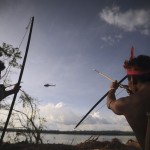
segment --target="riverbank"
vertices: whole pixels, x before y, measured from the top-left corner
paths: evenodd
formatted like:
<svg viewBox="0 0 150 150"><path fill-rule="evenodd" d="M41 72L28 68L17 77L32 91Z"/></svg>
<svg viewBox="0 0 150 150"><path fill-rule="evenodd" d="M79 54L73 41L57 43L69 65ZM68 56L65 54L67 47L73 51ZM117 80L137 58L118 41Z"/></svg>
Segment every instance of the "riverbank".
<svg viewBox="0 0 150 150"><path fill-rule="evenodd" d="M100 142L102 141L98 141L95 139L93 140L86 141L83 143L81 143L77 145L73 145L57 144L41 144L35 145L37 144L31 144L23 142L18 143L14 144L7 143L3 143L0 149L5 150L139 150L138 148L131 146L127 145L129 144L124 144L119 141L119 139L114 139L111 141L106 141Z"/></svg>
<svg viewBox="0 0 150 150"><path fill-rule="evenodd" d="M126 131L112 130L100 131L96 131L90 130L92 131L87 130L87 131L85 130L81 131L83 130L77 131L75 130L71 131L67 131L51 130L39 130L38 132L45 134L64 134L79 135L121 135L128 136L132 136L135 134L131 131ZM8 127L7 132L14 132L18 133L16 132L23 133L21 132L26 133L30 132L29 131L24 129L19 129L9 128ZM0 128L1 133L3 130L3 128Z"/></svg>

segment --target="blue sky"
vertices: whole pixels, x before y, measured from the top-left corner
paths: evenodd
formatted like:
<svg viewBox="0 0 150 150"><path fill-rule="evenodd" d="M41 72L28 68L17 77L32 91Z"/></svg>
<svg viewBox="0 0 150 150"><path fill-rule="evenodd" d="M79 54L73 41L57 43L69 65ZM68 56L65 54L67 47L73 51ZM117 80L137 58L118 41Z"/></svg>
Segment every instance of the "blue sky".
<svg viewBox="0 0 150 150"><path fill-rule="evenodd" d="M112 78L118 80L125 76L125 72L123 68L123 64L124 60L129 58L130 53L130 49L133 45L135 49L135 56L141 54L150 55L149 45L150 37L150 2L147 0L127 0L125 1L113 0L32 0L0 0L0 43L5 42L14 46L14 47L18 47L21 41L31 17L34 16L35 18L32 37L27 61L22 81L22 88L32 96L39 100L39 107L41 111L41 115L47 119L47 129L72 130L77 123L98 100L109 90L109 86L111 82L96 73L93 69L96 69L106 74ZM105 106L101 108L106 102L105 100L97 106L82 125L77 128L77 130L131 130L123 116L119 116L115 115ZM26 37L20 49L23 53L25 50L27 37ZM44 83L53 83L57 86L45 88ZM18 75L14 75L13 83L17 82ZM125 96L126 92L122 92L118 97Z"/></svg>

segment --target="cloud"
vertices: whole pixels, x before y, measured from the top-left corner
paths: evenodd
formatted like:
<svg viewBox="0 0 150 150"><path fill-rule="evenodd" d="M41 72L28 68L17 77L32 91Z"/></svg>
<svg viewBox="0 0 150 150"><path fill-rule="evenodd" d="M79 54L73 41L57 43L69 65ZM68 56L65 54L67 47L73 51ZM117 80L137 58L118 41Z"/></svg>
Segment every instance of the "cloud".
<svg viewBox="0 0 150 150"><path fill-rule="evenodd" d="M46 118L47 122L51 123L58 124L73 125L76 124L77 120L79 119L78 115L73 112L68 106L61 102L60 102L56 104L50 103L49 103L43 106L40 106L40 114L44 117Z"/></svg>
<svg viewBox="0 0 150 150"><path fill-rule="evenodd" d="M100 18L108 23L108 24L113 25L122 29L126 31L132 32L134 31L138 31L142 33L142 34L149 35L150 33L150 10L139 9L135 10L131 10L131 9L125 12L121 12L120 7L116 6L115 6L111 8L107 7L102 10L103 11L99 13Z"/></svg>
<svg viewBox="0 0 150 150"><path fill-rule="evenodd" d="M46 120L46 124L43 125L47 127L46 129L51 130L73 130L76 125L80 120L83 116L77 112L76 113L73 109L62 102L60 102L56 104L50 103L47 104L42 106L39 106L39 110L40 116L45 118ZM90 114L89 115L80 125L77 129L78 130L115 130L130 131L131 129L128 124L124 116L120 116L113 114L109 115L100 115L103 114L97 111ZM0 110L1 114L0 120L2 120L2 122L5 120L3 114L6 115L6 112L2 110L1 111ZM15 121L15 126L18 127L20 127L20 123L16 122Z"/></svg>
<svg viewBox="0 0 150 150"><path fill-rule="evenodd" d="M76 112L69 107L65 104L61 102L60 102L56 104L51 103L41 106L40 107L40 113L42 116L42 117L46 118L47 122L47 128L53 130L73 130L76 125L80 120L83 116L77 112ZM103 116L100 112L93 112L82 122L78 128L80 130L131 130L124 117L122 116L118 116L113 114L108 117Z"/></svg>
<svg viewBox="0 0 150 150"><path fill-rule="evenodd" d="M61 102L55 105L55 107L59 109L60 108L64 107L64 104Z"/></svg>
<svg viewBox="0 0 150 150"><path fill-rule="evenodd" d="M120 34L116 34L118 35L112 35L114 36L110 35L101 37L101 40L105 42L110 45L112 45L116 42L118 42L124 37Z"/></svg>
<svg viewBox="0 0 150 150"><path fill-rule="evenodd" d="M82 117L82 116L78 114L65 105L64 103L60 102L56 104L54 104L50 103L44 106L40 106L40 113L46 118L48 122L52 122L58 124L70 125L74 125L75 126ZM90 114L88 118L87 116L87 120L86 118L84 122L86 124L100 124L98 123L106 124L110 124L110 122L105 119L101 116L99 112L95 112L91 114Z"/></svg>
<svg viewBox="0 0 150 150"><path fill-rule="evenodd" d="M87 117L87 119L83 122L79 128L79 129L84 130L115 130L128 131L132 131L131 127L130 127L125 118L123 115L117 115L112 113L108 115L108 113L105 117L105 115L101 116L99 112L94 112L94 113L89 115L89 117Z"/></svg>
<svg viewBox="0 0 150 150"><path fill-rule="evenodd" d="M128 124L124 116L122 115L118 115L112 114L110 117L110 119L112 123L113 124L117 124L128 125Z"/></svg>
<svg viewBox="0 0 150 150"><path fill-rule="evenodd" d="M110 123L107 119L103 118L100 114L100 112L95 112L91 114L89 114L89 116L86 120L86 124L110 124Z"/></svg>

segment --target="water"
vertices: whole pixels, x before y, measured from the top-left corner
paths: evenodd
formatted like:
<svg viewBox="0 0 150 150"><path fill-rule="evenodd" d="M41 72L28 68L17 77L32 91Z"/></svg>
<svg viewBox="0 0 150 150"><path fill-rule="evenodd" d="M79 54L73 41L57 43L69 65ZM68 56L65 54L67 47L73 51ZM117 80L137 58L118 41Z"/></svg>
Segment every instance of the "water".
<svg viewBox="0 0 150 150"><path fill-rule="evenodd" d="M78 144L82 142L84 142L90 138L92 136L90 135L83 135L61 134L41 134L41 135L43 142L43 143L58 144L63 144L74 145ZM98 136L93 135L92 139L93 138L99 137L98 138L98 141L110 141L115 138L119 139L122 143L126 143L129 139L131 139L135 140L135 137L133 136L122 136L102 135L98 137ZM14 143L16 141L18 142L15 138L16 133L14 132L8 132L10 133L6 133L4 139L5 142L8 141L11 143ZM20 136L19 138L20 140L18 141L24 141L25 139L25 138Z"/></svg>
<svg viewBox="0 0 150 150"><path fill-rule="evenodd" d="M61 134L45 134L43 139L44 141L44 143L54 143L74 145L78 144L82 142L84 142L92 136L90 135L77 135ZM122 143L126 143L129 139L134 139L135 141L135 137L133 136L116 136L106 135L108 136L104 135L100 136L99 137L94 135L93 138L94 138L98 137L98 141L110 141L115 138L119 139Z"/></svg>

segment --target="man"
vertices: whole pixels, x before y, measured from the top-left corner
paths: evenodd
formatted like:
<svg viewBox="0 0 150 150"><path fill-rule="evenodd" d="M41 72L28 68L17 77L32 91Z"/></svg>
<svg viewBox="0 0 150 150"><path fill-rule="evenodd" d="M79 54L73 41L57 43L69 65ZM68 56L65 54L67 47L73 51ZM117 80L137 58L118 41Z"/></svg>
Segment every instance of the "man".
<svg viewBox="0 0 150 150"><path fill-rule="evenodd" d="M13 89L7 91L5 90L5 86L2 84L0 84L0 101L6 97L19 91L20 88L21 87L16 84ZM4 64L1 60L0 62L0 79L1 77L1 70L2 72L5 68Z"/></svg>
<svg viewBox="0 0 150 150"><path fill-rule="evenodd" d="M147 126L148 119L147 118L147 112L150 112L150 56L141 55L139 57L133 58L128 61L125 61L124 66L127 72L128 78L128 88L130 92L129 96L120 98L116 100L115 94L116 90L118 87L117 81L113 82L110 87L110 90L107 97L107 104L108 108L112 110L115 114L120 115L124 115L132 129L142 149L144 149Z"/></svg>

